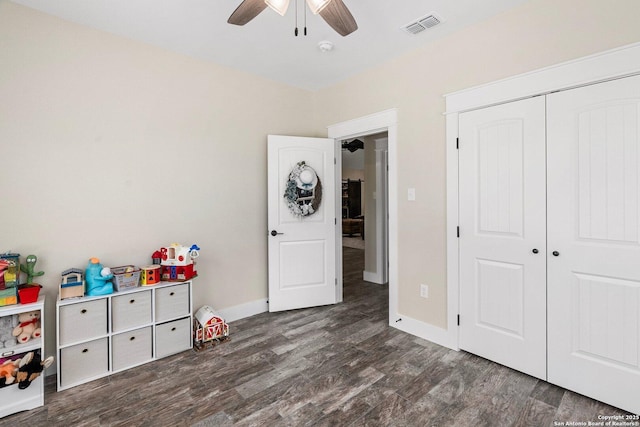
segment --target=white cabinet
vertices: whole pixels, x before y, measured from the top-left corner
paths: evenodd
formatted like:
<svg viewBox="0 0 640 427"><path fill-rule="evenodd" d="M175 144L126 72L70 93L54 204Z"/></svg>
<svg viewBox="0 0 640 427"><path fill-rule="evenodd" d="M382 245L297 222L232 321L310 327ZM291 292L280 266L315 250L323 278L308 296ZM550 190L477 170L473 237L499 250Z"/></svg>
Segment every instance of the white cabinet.
<svg viewBox="0 0 640 427"><path fill-rule="evenodd" d="M138 287L104 296L57 300L58 378L58 390L62 390L192 348L192 294L191 281L181 283L165 282L149 287Z"/></svg>
<svg viewBox="0 0 640 427"><path fill-rule="evenodd" d="M44 405L44 385L43 374L36 379L25 389L19 389L17 382L8 386L0 388L0 418L14 413L35 408ZM39 352L43 360L46 356L44 354L44 339L45 335L44 322L41 320L41 338L33 339L24 344L11 344L0 350L0 360L16 359L30 352ZM40 318L44 320L44 296L40 296L36 303L12 305L0 308L0 317L10 317L14 318L20 313L32 311L40 311Z"/></svg>

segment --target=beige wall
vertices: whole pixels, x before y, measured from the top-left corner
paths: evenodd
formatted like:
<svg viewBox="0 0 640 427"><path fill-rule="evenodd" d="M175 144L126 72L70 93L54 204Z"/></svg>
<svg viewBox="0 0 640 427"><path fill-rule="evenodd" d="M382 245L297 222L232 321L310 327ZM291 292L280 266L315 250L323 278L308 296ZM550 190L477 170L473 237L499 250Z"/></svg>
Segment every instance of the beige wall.
<svg viewBox="0 0 640 427"><path fill-rule="evenodd" d="M47 297L48 354L54 352L55 300L61 271L71 267L85 268L89 257L99 257L107 266L151 264L150 255L161 246L174 242L196 243L202 248L197 266L200 276L194 283L194 306L208 304L220 309L267 297L266 194L266 134L307 134L312 127L311 93L80 26L4 1L0 5L0 182L2 189L0 251L14 250L25 256L32 253L40 257L37 267L47 273L40 279Z"/></svg>
<svg viewBox="0 0 640 427"><path fill-rule="evenodd" d="M640 2L636 0L617 0L609 2L598 0L532 0L519 7L398 58L317 93L316 98L319 131L326 125L352 119L394 107L398 109L398 155L399 293L399 313L437 326L446 327L445 186L445 127L443 94L627 44L640 41L640 26L637 19L640 14ZM419 298L419 283L430 284L428 299ZM406 196L408 187L416 188L416 202L407 202Z"/></svg>
<svg viewBox="0 0 640 427"><path fill-rule="evenodd" d="M439 326L446 326L444 116L442 94L640 40L640 3L636 0L536 0L314 94L73 24L0 0L0 144L3 163L0 172L3 194L1 217L3 226L0 251L11 250L40 256L38 267L46 272L41 281L49 298L47 326L53 332L54 303L60 271L70 267L84 267L89 257L98 256L108 265L147 264L154 249L171 242L196 243L202 247L194 296L195 307L206 304L222 309L267 297L266 194L266 134L326 135L326 126L390 108L398 107L399 249L399 301L401 314ZM430 284L430 299L417 298L419 282ZM406 188L416 187L417 202L406 202ZM48 352L53 353L53 340L48 340Z"/></svg>

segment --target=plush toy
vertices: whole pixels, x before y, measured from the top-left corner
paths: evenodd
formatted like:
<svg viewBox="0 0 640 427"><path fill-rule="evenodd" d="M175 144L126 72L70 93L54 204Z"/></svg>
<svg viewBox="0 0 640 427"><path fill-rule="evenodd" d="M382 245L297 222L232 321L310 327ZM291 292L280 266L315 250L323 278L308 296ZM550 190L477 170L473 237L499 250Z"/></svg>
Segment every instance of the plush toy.
<svg viewBox="0 0 640 427"><path fill-rule="evenodd" d="M18 389L26 389L35 379L39 377L43 370L49 367L53 362L53 356L51 356L42 361L39 353L28 352L20 361L18 371L16 376L18 383Z"/></svg>
<svg viewBox="0 0 640 427"><path fill-rule="evenodd" d="M0 367L0 388L13 384L16 379L16 377L19 365L20 359L14 361L10 360L6 360Z"/></svg>
<svg viewBox="0 0 640 427"><path fill-rule="evenodd" d="M43 271L35 272L35 266L37 262L37 256L33 255L29 255L26 259L26 264L20 264L20 270L27 275L27 284L33 284L33 278L41 276L45 273Z"/></svg>
<svg viewBox="0 0 640 427"><path fill-rule="evenodd" d="M10 347L16 344L16 340L13 334L13 330L15 326L15 321L14 316L4 316L0 318L0 348Z"/></svg>
<svg viewBox="0 0 640 427"><path fill-rule="evenodd" d="M113 293L113 285L111 281L113 277L109 269L103 267L98 258L91 258L85 272L86 291L86 295L91 296L96 296L105 295Z"/></svg>
<svg viewBox="0 0 640 427"><path fill-rule="evenodd" d="M17 337L17 342L21 344L27 343L32 338L38 338L41 336L40 319L40 311L36 310L37 311L26 312L18 314L18 320L19 324L13 330L13 336Z"/></svg>

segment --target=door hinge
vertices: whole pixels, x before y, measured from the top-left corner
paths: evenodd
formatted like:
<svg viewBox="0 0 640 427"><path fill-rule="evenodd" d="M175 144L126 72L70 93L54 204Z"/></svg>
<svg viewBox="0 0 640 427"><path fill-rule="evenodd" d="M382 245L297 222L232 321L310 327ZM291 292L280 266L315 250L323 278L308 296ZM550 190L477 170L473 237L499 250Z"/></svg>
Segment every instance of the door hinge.
<svg viewBox="0 0 640 427"><path fill-rule="evenodd" d="M459 138L456 138L456 149L459 149Z"/></svg>
<svg viewBox="0 0 640 427"><path fill-rule="evenodd" d="M335 286L339 285L338 284L338 281L336 276L335 281Z"/></svg>
<svg viewBox="0 0 640 427"><path fill-rule="evenodd" d="M458 313L457 318L457 325L460 326L460 316Z"/></svg>
<svg viewBox="0 0 640 427"><path fill-rule="evenodd" d="M461 237L460 236L460 228L461 227L457 226L457 238Z"/></svg>
<svg viewBox="0 0 640 427"><path fill-rule="evenodd" d="M334 165L337 165L337 159L338 158L334 157Z"/></svg>

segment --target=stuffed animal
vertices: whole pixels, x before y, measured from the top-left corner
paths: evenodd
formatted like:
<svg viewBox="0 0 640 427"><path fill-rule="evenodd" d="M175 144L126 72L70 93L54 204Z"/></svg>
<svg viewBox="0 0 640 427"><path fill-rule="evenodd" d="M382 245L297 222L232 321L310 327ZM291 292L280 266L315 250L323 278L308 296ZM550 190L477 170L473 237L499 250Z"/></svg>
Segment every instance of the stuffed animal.
<svg viewBox="0 0 640 427"><path fill-rule="evenodd" d="M110 270L104 268L98 258L91 258L85 272L86 291L86 295L91 296L96 296L105 295L113 293L113 285L111 281L113 274L111 274Z"/></svg>
<svg viewBox="0 0 640 427"><path fill-rule="evenodd" d="M20 361L20 359L14 361L12 360L6 360L0 367L0 388L13 384L16 379L16 377Z"/></svg>
<svg viewBox="0 0 640 427"><path fill-rule="evenodd" d="M51 356L42 361L39 353L28 352L20 361L19 368L17 373L18 389L26 389L35 379L39 377L43 370L49 367L53 362L53 356Z"/></svg>
<svg viewBox="0 0 640 427"><path fill-rule="evenodd" d="M15 326L15 321L14 316L4 316L0 318L0 348L10 347L16 344L16 340L13 334L13 330Z"/></svg>
<svg viewBox="0 0 640 427"><path fill-rule="evenodd" d="M20 313L18 316L18 320L19 324L13 329L13 336L17 337L17 342L21 344L27 343L32 338L37 338L41 336L40 319L40 311L35 311Z"/></svg>

